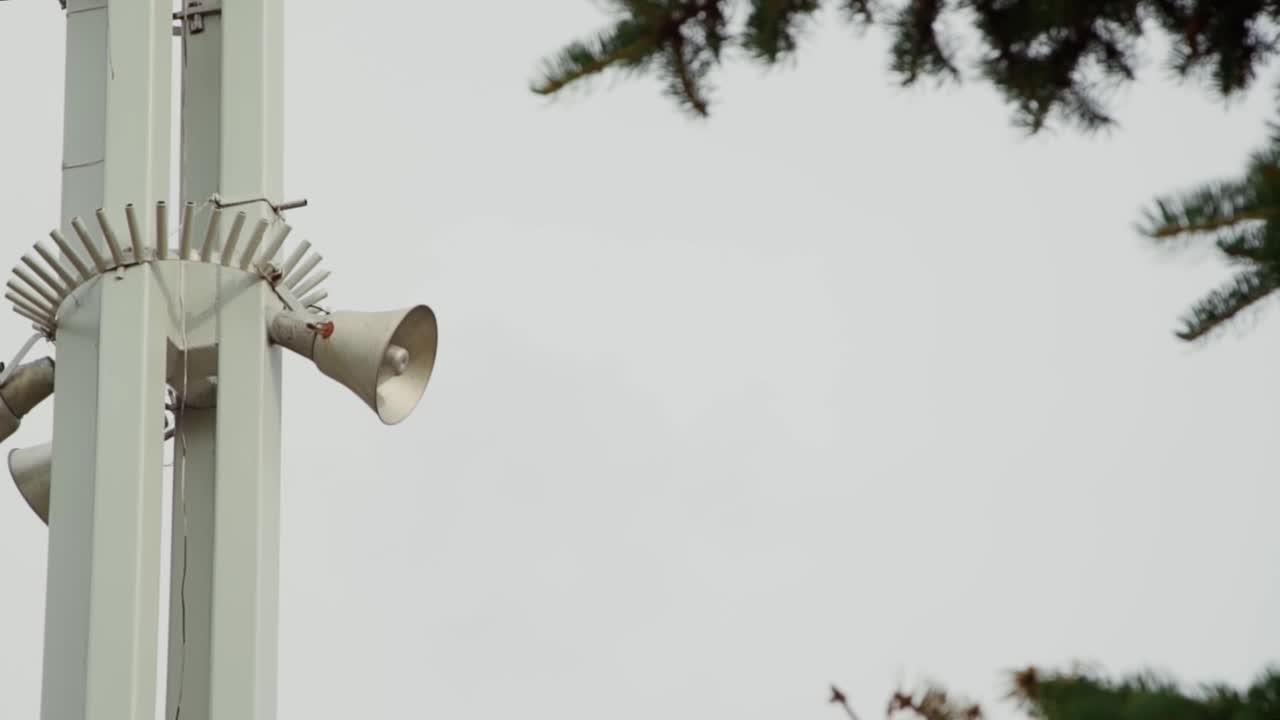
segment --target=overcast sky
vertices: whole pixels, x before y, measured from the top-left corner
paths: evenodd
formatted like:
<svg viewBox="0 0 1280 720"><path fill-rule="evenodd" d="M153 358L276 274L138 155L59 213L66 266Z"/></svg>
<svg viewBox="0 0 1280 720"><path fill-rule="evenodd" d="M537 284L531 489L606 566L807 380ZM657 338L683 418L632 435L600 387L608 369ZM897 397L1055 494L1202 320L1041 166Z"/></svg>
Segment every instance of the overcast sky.
<svg viewBox="0 0 1280 720"><path fill-rule="evenodd" d="M1280 315L1266 313L1208 346L1189 349L1170 334L1178 313L1225 273L1205 252L1177 258L1154 251L1131 231L1140 206L1153 194L1236 172L1264 135L1273 71L1252 96L1228 109L1199 88L1166 83L1154 53L1142 83L1116 98L1122 129L1091 139L1069 131L1026 140L987 87L905 92L891 86L883 37L832 24L814 35L790 71L726 70L711 121L688 120L648 81L598 85L598 93L549 104L526 91L538 58L603 21L588 0L375 4L313 0L288 4L286 192L312 202L289 220L327 256L333 305L363 310L430 303L441 324L440 362L422 405L406 423L387 429L355 398L292 355L286 362L279 717L284 718L839 720L826 686L838 682L865 720L877 717L895 684L933 678L991 704L1003 693L1009 668L1087 660L1121 672L1151 665L1190 681L1243 681L1280 656L1275 404ZM17 0L0 5L0 245L12 262L58 223L64 21L53 0ZM47 532L14 490L0 490L0 718L38 716ZM47 402L5 448L43 443L52 432ZM30 330L8 311L0 321L6 359Z"/></svg>

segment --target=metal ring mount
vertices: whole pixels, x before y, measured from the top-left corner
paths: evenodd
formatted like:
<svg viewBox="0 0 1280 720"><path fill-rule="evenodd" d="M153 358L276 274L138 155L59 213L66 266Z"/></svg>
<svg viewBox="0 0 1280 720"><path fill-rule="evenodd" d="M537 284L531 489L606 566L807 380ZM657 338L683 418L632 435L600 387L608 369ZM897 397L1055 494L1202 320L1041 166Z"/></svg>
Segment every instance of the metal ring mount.
<svg viewBox="0 0 1280 720"><path fill-rule="evenodd" d="M230 228L223 233L224 209L213 205L204 225L201 244L196 248L196 205L188 202L182 209L176 248L170 248L169 213L165 201L156 202L153 238L144 237L134 205L125 205L128 245L123 245L115 227L101 208L95 214L102 242L80 217L72 218L70 225L88 257L84 258L57 228L50 233L55 249L37 241L33 248L39 260L30 253L23 255L7 285L6 296L16 313L32 322L38 330L52 340L56 333L58 312L66 298L83 285L104 274L147 263L161 261L199 262L237 269L258 275L270 284L288 308L304 312L329 296L322 286L331 273L318 269L323 256L312 250L310 241L301 240L285 255L281 254L293 228L278 217L260 219L251 230L245 228L249 217L242 210L230 218ZM241 252L241 240L247 233L248 237ZM277 266L277 257L285 258Z"/></svg>

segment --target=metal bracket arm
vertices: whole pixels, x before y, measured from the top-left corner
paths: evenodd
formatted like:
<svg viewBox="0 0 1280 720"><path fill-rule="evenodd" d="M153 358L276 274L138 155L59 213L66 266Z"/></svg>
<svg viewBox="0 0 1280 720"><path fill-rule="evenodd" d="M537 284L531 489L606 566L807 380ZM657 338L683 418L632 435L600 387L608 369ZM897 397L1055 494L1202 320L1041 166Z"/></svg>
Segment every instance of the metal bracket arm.
<svg viewBox="0 0 1280 720"><path fill-rule="evenodd" d="M198 34L204 31L204 16L209 15L222 14L222 0L187 0L183 10L173 13L173 20L186 23L186 29L189 34ZM183 35L183 29L181 24L174 27L173 34L179 37Z"/></svg>

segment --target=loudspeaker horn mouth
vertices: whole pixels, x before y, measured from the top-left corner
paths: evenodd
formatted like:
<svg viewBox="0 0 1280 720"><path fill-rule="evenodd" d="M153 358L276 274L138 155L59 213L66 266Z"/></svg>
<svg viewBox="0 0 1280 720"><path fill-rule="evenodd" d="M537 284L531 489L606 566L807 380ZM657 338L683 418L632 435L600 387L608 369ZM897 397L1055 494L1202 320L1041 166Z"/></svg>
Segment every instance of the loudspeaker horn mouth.
<svg viewBox="0 0 1280 720"><path fill-rule="evenodd" d="M325 315L317 315L287 311L275 315L269 326L269 333L274 342L312 361L326 375L348 388L373 410L384 424L391 425L401 422L415 409L424 393L434 368L438 339L438 328L434 312L424 304L405 309L381 312L360 312L340 311Z"/></svg>
<svg viewBox="0 0 1280 720"><path fill-rule="evenodd" d="M409 309L397 326L384 352L384 359L379 368L376 384L376 402L372 405L383 423L393 425L405 420L416 407L424 394L434 368L438 342L438 327L434 312L424 304Z"/></svg>
<svg viewBox="0 0 1280 720"><path fill-rule="evenodd" d="M48 524L51 489L51 443L33 447L14 449L8 453L7 461L10 473L19 492L30 508L46 525Z"/></svg>

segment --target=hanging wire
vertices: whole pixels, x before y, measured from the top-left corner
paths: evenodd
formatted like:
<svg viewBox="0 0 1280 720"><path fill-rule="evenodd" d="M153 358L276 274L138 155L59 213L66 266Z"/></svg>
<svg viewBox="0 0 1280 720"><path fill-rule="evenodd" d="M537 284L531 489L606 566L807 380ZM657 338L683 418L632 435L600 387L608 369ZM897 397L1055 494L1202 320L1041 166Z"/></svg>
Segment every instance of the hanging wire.
<svg viewBox="0 0 1280 720"><path fill-rule="evenodd" d="M0 372L0 387L4 384L38 341L46 337L43 333L37 332L27 340L16 354L10 364L6 366L0 366L3 368Z"/></svg>
<svg viewBox="0 0 1280 720"><path fill-rule="evenodd" d="M181 655L179 664L178 695L175 704L174 720L180 720L185 684L185 663L187 651L187 618L186 591L189 555L188 550L188 521L186 479L187 442L185 414L186 395L188 391L189 379L187 311L185 305L185 272L186 262L179 262L179 285L180 325L182 340L182 383L175 415L175 427L177 431L175 450L178 454L177 461L178 491L181 495L182 564L179 584L181 647Z"/></svg>
<svg viewBox="0 0 1280 720"><path fill-rule="evenodd" d="M185 304L185 256L179 264L179 287L180 325L182 340L182 386L177 398L177 409L175 413L175 428L177 432L175 447L178 483L174 490L180 493L182 552L181 576L179 581L180 621L180 653L177 697L175 703L174 720L180 720L185 687L185 670L187 651L187 619L186 590L188 570L188 520L186 482L187 439L186 432L185 406L189 375L187 314ZM187 119L187 90L189 83L188 69L189 49L189 24L184 17L181 21L182 73L180 85L181 121L179 144L179 183L180 195L185 191L185 181L182 175L188 166L187 145L185 134ZM201 210L211 204L207 201L202 205ZM199 211L191 214L193 222Z"/></svg>

